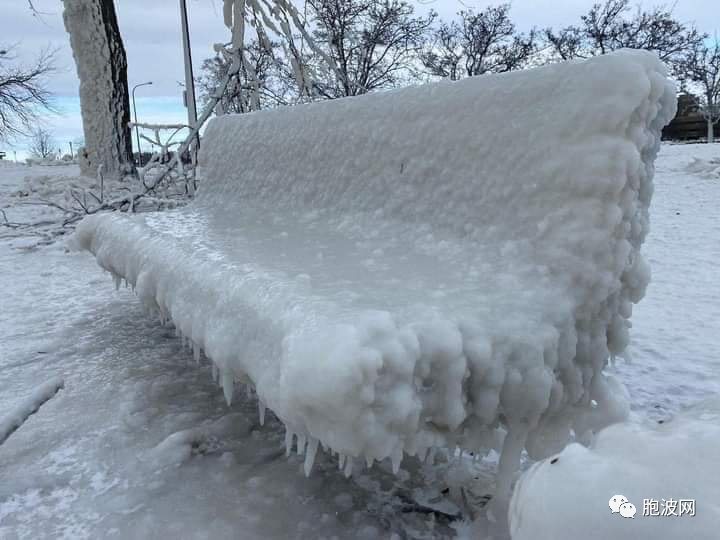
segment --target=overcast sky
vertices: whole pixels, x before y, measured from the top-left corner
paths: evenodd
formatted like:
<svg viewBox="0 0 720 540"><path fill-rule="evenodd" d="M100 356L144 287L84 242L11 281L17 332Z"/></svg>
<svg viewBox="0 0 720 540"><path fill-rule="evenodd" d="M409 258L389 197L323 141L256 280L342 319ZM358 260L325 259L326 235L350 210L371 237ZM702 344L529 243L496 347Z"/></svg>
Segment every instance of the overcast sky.
<svg viewBox="0 0 720 540"><path fill-rule="evenodd" d="M128 57L128 77L130 86L149 80L154 81L152 86L140 88L136 91L138 115L141 121L181 121L185 117L179 82L184 79L178 0L115 0L120 27ZM57 105L63 115L50 121L56 140L66 148L67 142L83 135L77 96L78 83L67 36L62 23L62 0L34 0L35 6L44 14L38 17L31 14L26 0L2 0L3 7L0 11L0 46L17 43L20 54L29 59L41 49L49 45L59 48L59 72L50 79L50 89L57 97ZM563 26L577 22L596 0L513 0L512 17L520 29L527 30L532 27ZM213 55L212 43L229 40L229 34L222 21L222 0L187 0L189 14L192 49L196 77L203 59ZM665 3L676 3L674 13L680 20L695 23L700 30L711 34L720 30L720 0L671 0ZM488 5L502 3L477 0L410 0L419 13L432 9L447 20L459 10L469 7L481 9ZM643 5L647 7L661 3L644 0ZM22 143L17 148L22 152Z"/></svg>

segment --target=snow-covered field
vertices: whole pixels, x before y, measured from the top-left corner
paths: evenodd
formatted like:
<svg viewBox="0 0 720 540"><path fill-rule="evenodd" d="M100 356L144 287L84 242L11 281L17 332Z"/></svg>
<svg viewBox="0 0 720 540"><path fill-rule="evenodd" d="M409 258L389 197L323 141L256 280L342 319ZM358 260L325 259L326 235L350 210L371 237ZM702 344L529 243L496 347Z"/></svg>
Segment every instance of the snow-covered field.
<svg viewBox="0 0 720 540"><path fill-rule="evenodd" d="M319 452L311 477L304 477L302 456L285 457L284 428L270 413L261 427L254 397L238 397L229 408L206 363L199 367L171 330L147 316L129 289L117 291L88 254L66 253L62 239L54 241L56 229L42 224L53 216L54 210L26 204L28 197L17 197L27 175L50 177L34 184L52 194L54 178L72 178L78 171L72 167L31 167L0 164L0 206L11 223L35 222L36 228L0 228L0 420L18 413L46 382L64 379L64 387L0 446L0 538L155 538L438 538L455 536L459 515L478 510L493 487L494 453L485 461L439 459L435 467L405 458L399 475L393 475L389 461L355 471L350 479L337 470L337 461ZM683 409L720 394L720 286L715 265L720 258L720 220L716 211L720 193L720 145L664 145L657 162L651 232L643 249L652 267L653 279L644 300L634 308L631 357L608 368L628 387L632 410L629 429L668 423ZM620 517L609 515L605 493L598 488L599 523ZM695 456L679 455L664 467L679 470ZM707 482L717 489L718 467L707 469ZM698 486L698 500L712 492L708 486ZM677 497L664 493L647 493L647 497ZM643 502L634 500L640 515ZM636 448L639 455L653 448ZM589 510L576 508L578 516Z"/></svg>

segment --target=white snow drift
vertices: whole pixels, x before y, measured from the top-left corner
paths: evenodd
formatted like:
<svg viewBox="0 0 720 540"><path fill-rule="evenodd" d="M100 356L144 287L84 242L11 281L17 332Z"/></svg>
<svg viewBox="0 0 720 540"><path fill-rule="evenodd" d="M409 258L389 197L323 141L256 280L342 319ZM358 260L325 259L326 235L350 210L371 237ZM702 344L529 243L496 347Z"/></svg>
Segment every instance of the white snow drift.
<svg viewBox="0 0 720 540"><path fill-rule="evenodd" d="M141 300L213 360L229 400L236 382L250 383L257 389L261 411L268 406L288 427L288 442L307 452L309 469L319 442L340 454L349 473L355 457L371 461L390 457L397 469L404 453L425 455L431 447L457 445L476 450L502 446L500 496L505 496L522 448L538 459L558 451L572 438L625 416L626 408L617 385L601 373L610 355L620 354L627 345L632 302L642 299L650 272L639 251L647 232L653 168L661 127L675 115L675 92L654 54L624 50L604 57L499 76L488 76L271 111L215 119L206 130L201 157L202 188L196 202L184 210L135 216L112 214L90 216L78 227L75 244L94 253L102 267L132 284Z"/></svg>
<svg viewBox="0 0 720 540"><path fill-rule="evenodd" d="M718 537L717 527L720 522L720 505L717 481L720 476L720 463L717 458L717 450L720 443L720 401L714 400L697 406L669 422L649 429L626 423L611 426L601 431L589 449L574 443L558 455L535 464L519 481L513 495L510 514L512 540L552 540L567 538L633 540L667 538L690 538L698 540L711 540ZM629 520L612 513L607 502L619 492L638 512ZM693 515L686 506L682 516L679 502L693 501Z"/></svg>

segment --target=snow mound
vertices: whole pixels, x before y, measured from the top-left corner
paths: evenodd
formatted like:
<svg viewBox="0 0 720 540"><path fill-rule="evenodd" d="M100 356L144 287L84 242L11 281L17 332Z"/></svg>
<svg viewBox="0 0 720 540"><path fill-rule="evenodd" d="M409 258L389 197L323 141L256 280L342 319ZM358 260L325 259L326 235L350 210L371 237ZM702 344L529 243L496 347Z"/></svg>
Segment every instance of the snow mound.
<svg viewBox="0 0 720 540"><path fill-rule="evenodd" d="M111 214L90 216L79 225L73 244L94 253L99 264L119 281L125 277L148 308L175 324L180 334L213 361L228 399L236 382L251 383L257 391L261 416L267 406L287 425L289 449L295 440L310 469L319 442L338 454L348 474L356 457L368 463L389 457L397 471L404 454L424 456L431 448L457 445L480 452L501 447L499 498L506 497L523 447L536 459L558 452L572 438L625 417L622 389L601 373L611 355L621 354L627 345L632 303L641 300L651 273L639 250L648 230L648 208L661 129L675 114L675 91L654 54L626 50L609 56L504 75L481 77L213 120L205 133L200 159L202 186L196 202L183 210L133 216Z"/></svg>
<svg viewBox="0 0 720 540"><path fill-rule="evenodd" d="M717 482L720 472L717 450L720 445L720 400L700 405L669 422L650 427L627 424L617 424L602 430L589 449L576 443L571 445L558 455L535 464L518 481L511 503L510 521L513 540L555 540L559 538L608 539L623 540L687 538L709 540L717 538L717 527L720 522L720 505ZM614 514L608 505L611 499L620 495L635 507L636 513L630 520ZM681 516L680 500L695 502L694 517L685 504Z"/></svg>
<svg viewBox="0 0 720 540"><path fill-rule="evenodd" d="M702 176L706 178L716 179L720 178L720 157L712 159L693 158L692 162L687 167L688 172Z"/></svg>
<svg viewBox="0 0 720 540"><path fill-rule="evenodd" d="M190 429L173 432L164 439L144 456L144 463L152 473L157 469L167 466L178 465L188 460L193 454L206 452L212 449L215 438L224 435L232 434L236 436L247 435L250 431L251 426L247 418L240 414L230 414L218 420Z"/></svg>

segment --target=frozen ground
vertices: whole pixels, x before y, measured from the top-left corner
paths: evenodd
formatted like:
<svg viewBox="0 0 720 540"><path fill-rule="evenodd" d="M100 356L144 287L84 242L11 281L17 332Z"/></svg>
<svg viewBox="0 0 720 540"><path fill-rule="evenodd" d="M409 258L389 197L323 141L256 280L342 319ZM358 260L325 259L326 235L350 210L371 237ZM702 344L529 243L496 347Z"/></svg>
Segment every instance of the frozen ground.
<svg viewBox="0 0 720 540"><path fill-rule="evenodd" d="M349 480L337 470L337 462L319 453L310 479L304 476L301 456L284 457L283 427L270 415L260 427L255 398L237 399L228 409L220 389L212 383L209 365L198 366L170 329L147 317L130 290L116 292L89 255L64 253L62 241L52 242L54 229L40 224L30 229L0 227L0 417L17 409L46 382L61 376L66 385L0 447L0 538L88 538L111 537L244 538L435 538L455 535L450 525L458 513L477 509L492 488L492 459L474 465L468 458L431 467L406 458L397 477L391 474L389 462L358 471ZM632 406L631 422L637 425L668 421L683 408L720 393L720 291L715 264L720 258L720 221L716 211L720 188L716 167L720 145L664 145L657 163L656 188L651 210L652 230L644 249L653 268L653 281L644 300L634 308L631 363L621 360L611 368L629 388ZM28 199L16 196L26 175L74 176L73 168L29 168L0 164L0 205L10 222L44 222L54 211L20 204Z"/></svg>

